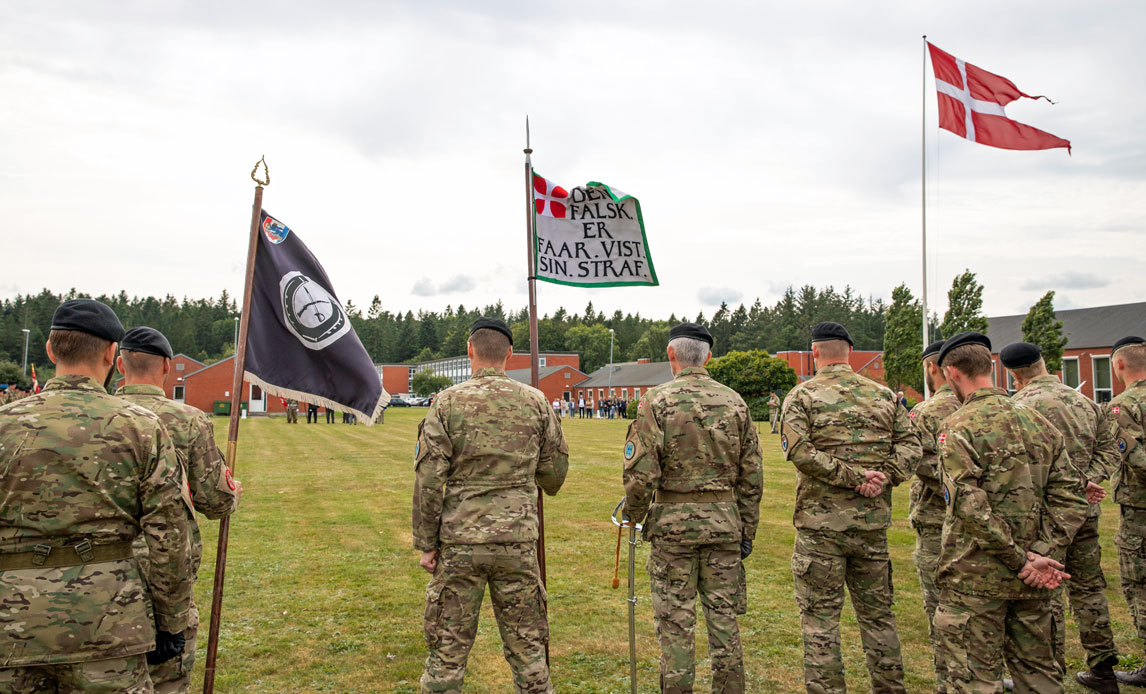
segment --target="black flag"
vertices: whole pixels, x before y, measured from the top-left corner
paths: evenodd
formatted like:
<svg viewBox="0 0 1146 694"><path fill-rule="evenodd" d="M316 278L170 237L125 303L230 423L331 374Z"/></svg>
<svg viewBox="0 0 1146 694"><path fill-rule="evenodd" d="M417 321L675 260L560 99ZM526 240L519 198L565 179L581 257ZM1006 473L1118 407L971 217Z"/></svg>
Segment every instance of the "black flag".
<svg viewBox="0 0 1146 694"><path fill-rule="evenodd" d="M383 389L379 373L355 332L324 270L295 232L263 210L260 217L261 229L255 263L245 370L246 377L269 393L355 414L367 424L374 424L389 397Z"/></svg>

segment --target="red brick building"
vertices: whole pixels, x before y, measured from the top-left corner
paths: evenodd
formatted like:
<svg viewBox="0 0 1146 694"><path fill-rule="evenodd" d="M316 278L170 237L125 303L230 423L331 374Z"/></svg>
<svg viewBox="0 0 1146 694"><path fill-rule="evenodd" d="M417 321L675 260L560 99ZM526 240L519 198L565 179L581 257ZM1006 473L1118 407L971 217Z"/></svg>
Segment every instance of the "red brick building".
<svg viewBox="0 0 1146 694"><path fill-rule="evenodd" d="M411 382L417 371L432 370L437 374L450 377L456 385L470 378L471 372L468 358L464 355L410 364L382 364L376 365L382 378L383 386L387 393L392 395L407 396L412 394ZM539 364L542 370L552 367L566 366L579 373L580 355L576 353L543 352L539 356ZM530 370L530 353L513 353L507 361L506 371Z"/></svg>
<svg viewBox="0 0 1146 694"><path fill-rule="evenodd" d="M852 350L849 361L854 372L886 385L882 351ZM816 373L811 351L782 351L773 356L783 360L795 371L800 381L807 380ZM922 400L922 395L909 387L904 387L905 396L914 401Z"/></svg>
<svg viewBox="0 0 1146 694"><path fill-rule="evenodd" d="M552 403L553 400L573 400L574 385L584 380L587 376L578 369L567 364L547 366L539 370L539 389L545 394L547 402ZM516 381L527 384L531 384L531 368L526 368L507 370L507 375Z"/></svg>
<svg viewBox="0 0 1146 694"><path fill-rule="evenodd" d="M163 388L166 396L170 399L180 402L185 402L185 388L184 377L193 372L204 368L204 364L180 352L171 359L171 368L164 381ZM116 387L122 386L125 379L121 378L116 381Z"/></svg>
<svg viewBox="0 0 1146 694"><path fill-rule="evenodd" d="M234 357L229 357L220 361L192 372L183 377L185 386L185 402L207 413L212 413L216 401L230 401L234 375ZM251 414L268 413L285 413L285 407L278 396L271 396L263 392L261 388L244 380L241 400L248 403L248 410Z"/></svg>
<svg viewBox="0 0 1146 694"><path fill-rule="evenodd" d="M595 371L584 380L576 384L573 400L576 405L583 397L588 408L603 400L615 398L630 401L638 399L650 389L666 382L673 378L669 362L653 362L649 359L645 358L630 362L621 362L612 364L604 366Z"/></svg>
<svg viewBox="0 0 1146 694"><path fill-rule="evenodd" d="M1114 378L1110 356L1112 346L1117 340L1129 335L1146 336L1146 302L1138 303L1056 311L1056 318L1063 323L1063 335L1069 340L1064 348L1063 369L1056 374L1062 381L1098 403L1106 402L1123 391L1124 385ZM988 336L992 343L994 364L993 377L997 386L1014 392L1013 381L999 359L998 354L1001 349L1011 343L1023 341L1022 324L1026 314L989 318Z"/></svg>

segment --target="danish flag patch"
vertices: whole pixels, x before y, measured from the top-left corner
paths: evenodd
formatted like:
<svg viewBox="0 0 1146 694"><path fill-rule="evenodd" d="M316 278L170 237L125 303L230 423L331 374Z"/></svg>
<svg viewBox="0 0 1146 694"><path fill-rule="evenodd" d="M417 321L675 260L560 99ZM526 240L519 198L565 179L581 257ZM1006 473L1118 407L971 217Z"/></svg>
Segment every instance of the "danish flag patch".
<svg viewBox="0 0 1146 694"><path fill-rule="evenodd" d="M941 433L938 438L938 442L941 444L945 442L946 438L946 434L945 433Z"/></svg>
<svg viewBox="0 0 1146 694"><path fill-rule="evenodd" d="M1120 407L1118 406L1113 406L1111 410L1112 414L1118 414L1120 411Z"/></svg>

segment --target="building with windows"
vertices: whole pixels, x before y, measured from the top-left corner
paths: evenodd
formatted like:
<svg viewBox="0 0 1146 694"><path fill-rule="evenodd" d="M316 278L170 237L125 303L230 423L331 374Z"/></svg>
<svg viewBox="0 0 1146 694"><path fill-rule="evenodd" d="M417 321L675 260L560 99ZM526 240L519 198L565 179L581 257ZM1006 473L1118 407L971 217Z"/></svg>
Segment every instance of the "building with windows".
<svg viewBox="0 0 1146 694"><path fill-rule="evenodd" d="M1111 348L1116 341L1128 335L1146 336L1146 302L1128 304L1056 311L1056 316L1063 324L1063 334L1068 340L1064 348L1062 371L1056 374L1062 381L1098 403L1108 402L1125 387L1114 378L1110 358ZM1023 341L1022 325L1026 314L989 318L988 336L993 346L993 379L997 386L1014 393L1014 381L999 360L998 352L1008 344Z"/></svg>
<svg viewBox="0 0 1146 694"><path fill-rule="evenodd" d="M416 373L426 370L432 370L437 374L446 376L452 379L455 385L463 382L472 376L468 357L463 355L412 364L376 364L385 390L392 395L407 396L412 394L411 382ZM539 355L540 368L543 370L550 367L567 366L579 375L580 357L579 353L546 352ZM530 353L513 353L507 362L506 370L511 371L530 368Z"/></svg>
<svg viewBox="0 0 1146 694"><path fill-rule="evenodd" d="M215 401L230 401L234 375L234 357L232 356L196 370L183 377L185 388L185 402L209 414L213 412ZM268 396L259 386L243 380L241 401L247 403L249 414L274 413L285 413L285 408L282 399L276 396Z"/></svg>
<svg viewBox="0 0 1146 694"><path fill-rule="evenodd" d="M167 398L180 402L185 402L186 389L184 379L186 375L203 368L204 364L182 353L178 353L170 360L171 368L165 379L163 386L164 392ZM121 376L116 382L117 388L123 385L124 380Z"/></svg>
<svg viewBox="0 0 1146 694"><path fill-rule="evenodd" d="M542 367L539 371L539 388L545 395L546 401L551 403L555 400L573 401L574 385L585 380L586 374L568 364ZM531 368L526 368L507 370L507 374L510 378L527 385L531 383Z"/></svg>
<svg viewBox="0 0 1146 694"><path fill-rule="evenodd" d="M575 386L574 403L584 397L587 406L605 399L617 398L629 401L637 400L651 388L672 380L673 376L668 362L652 362L648 359L640 359L636 361L616 363L599 368Z"/></svg>

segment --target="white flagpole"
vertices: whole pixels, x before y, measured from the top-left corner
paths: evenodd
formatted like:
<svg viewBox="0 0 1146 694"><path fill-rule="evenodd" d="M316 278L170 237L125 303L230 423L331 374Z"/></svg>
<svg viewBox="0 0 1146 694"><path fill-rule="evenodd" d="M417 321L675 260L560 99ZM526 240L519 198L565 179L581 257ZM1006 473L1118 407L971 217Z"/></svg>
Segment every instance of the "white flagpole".
<svg viewBox="0 0 1146 694"><path fill-rule="evenodd" d="M924 350L929 343L928 316L928 308L927 295L928 291L927 274L926 206L926 112L927 90L927 44L926 35L923 35L923 50L922 73L923 77L922 102L922 184L921 188L922 208L922 346ZM926 368L924 365L923 394L925 399L930 396L926 376Z"/></svg>

